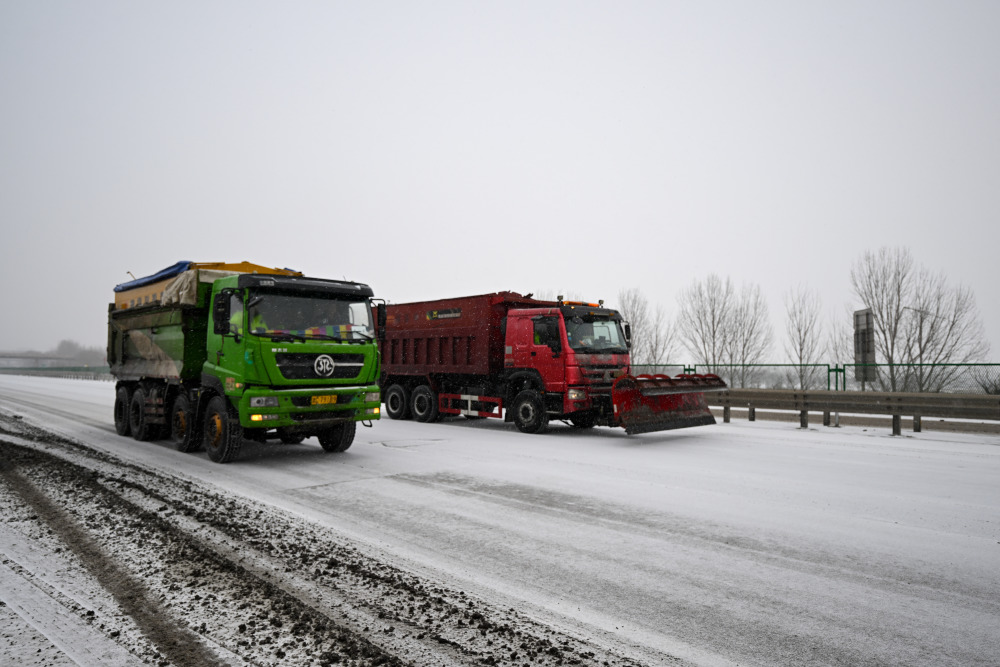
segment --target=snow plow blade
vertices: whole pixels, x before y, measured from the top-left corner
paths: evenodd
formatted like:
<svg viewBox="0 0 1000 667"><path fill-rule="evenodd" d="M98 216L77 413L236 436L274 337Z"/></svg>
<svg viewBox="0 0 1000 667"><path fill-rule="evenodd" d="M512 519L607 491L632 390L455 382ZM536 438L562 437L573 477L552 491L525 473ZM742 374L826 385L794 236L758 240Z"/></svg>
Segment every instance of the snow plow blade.
<svg viewBox="0 0 1000 667"><path fill-rule="evenodd" d="M714 424L715 420L704 398L704 391L724 391L728 387L717 375L678 375L673 377L658 375L623 376L615 382L612 392L612 400L616 417L629 435Z"/></svg>

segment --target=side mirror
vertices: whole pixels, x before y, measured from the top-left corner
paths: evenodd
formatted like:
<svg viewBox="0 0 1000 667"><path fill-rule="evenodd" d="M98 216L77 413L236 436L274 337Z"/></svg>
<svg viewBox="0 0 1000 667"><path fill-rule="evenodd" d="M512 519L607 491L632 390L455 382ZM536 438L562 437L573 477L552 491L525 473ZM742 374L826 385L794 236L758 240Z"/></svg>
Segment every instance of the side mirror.
<svg viewBox="0 0 1000 667"><path fill-rule="evenodd" d="M384 341L387 320L386 303L383 299L371 299L370 304L374 309L376 320L376 340L380 342Z"/></svg>
<svg viewBox="0 0 1000 667"><path fill-rule="evenodd" d="M223 335L230 333L230 308L229 304L230 298L230 294L228 290L224 290L214 297L213 308L214 334Z"/></svg>
<svg viewBox="0 0 1000 667"><path fill-rule="evenodd" d="M631 337L631 327L629 323L625 322L623 324L624 335L626 340L626 346L630 349L632 344Z"/></svg>

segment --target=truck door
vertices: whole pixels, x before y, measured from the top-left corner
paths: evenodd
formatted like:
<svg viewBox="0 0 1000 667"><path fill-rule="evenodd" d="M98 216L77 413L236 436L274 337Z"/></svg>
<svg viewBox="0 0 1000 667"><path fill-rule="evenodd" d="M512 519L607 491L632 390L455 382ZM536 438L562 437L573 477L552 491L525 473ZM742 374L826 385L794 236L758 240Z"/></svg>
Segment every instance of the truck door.
<svg viewBox="0 0 1000 667"><path fill-rule="evenodd" d="M246 316L241 293L234 290L226 289L216 296L214 316L217 320L223 318L228 327L218 325L222 322L216 322L215 332L219 337L216 350L209 350L209 363L216 364L216 373L229 391L235 382L243 382L242 372L245 352Z"/></svg>
<svg viewBox="0 0 1000 667"><path fill-rule="evenodd" d="M538 370L542 377L547 391L565 392L565 375L564 368L565 346L563 342L565 338L561 324L561 317L550 315L537 315L530 318L531 326L531 339L527 347L529 366Z"/></svg>

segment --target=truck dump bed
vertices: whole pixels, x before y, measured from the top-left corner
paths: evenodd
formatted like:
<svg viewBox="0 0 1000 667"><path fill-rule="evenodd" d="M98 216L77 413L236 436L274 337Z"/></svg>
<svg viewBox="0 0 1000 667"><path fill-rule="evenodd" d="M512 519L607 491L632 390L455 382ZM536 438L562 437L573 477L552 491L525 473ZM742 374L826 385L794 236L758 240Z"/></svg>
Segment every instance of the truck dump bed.
<svg viewBox="0 0 1000 667"><path fill-rule="evenodd" d="M483 295L400 304L386 305L387 318L385 340L382 352L384 369L388 374L409 375L424 375L438 373L485 375L498 372L503 368L504 354L504 341L503 320L510 309L555 306L554 302L536 300L513 292L499 292Z"/></svg>
<svg viewBox="0 0 1000 667"><path fill-rule="evenodd" d="M113 303L109 311L108 361L112 375L120 380L137 380L143 378L158 378L168 380L189 380L199 377L206 359L205 340L207 330L208 312L206 308L183 305L161 305L116 310Z"/></svg>

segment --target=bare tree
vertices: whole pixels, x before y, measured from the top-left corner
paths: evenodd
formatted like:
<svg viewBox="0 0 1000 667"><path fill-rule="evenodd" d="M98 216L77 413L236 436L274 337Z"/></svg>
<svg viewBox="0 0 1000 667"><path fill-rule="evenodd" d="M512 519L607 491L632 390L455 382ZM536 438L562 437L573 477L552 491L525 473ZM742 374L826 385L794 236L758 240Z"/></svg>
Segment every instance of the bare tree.
<svg viewBox="0 0 1000 667"><path fill-rule="evenodd" d="M647 300L638 288L625 289L618 292L619 309L625 321L629 323L631 331L632 347L630 351L632 363L645 363L645 343L650 323Z"/></svg>
<svg viewBox="0 0 1000 667"><path fill-rule="evenodd" d="M867 252L851 267L851 281L855 294L874 315L876 350L888 367L882 378L883 387L892 391L938 391L946 387L957 371L940 364L966 363L982 359L988 351L974 296L969 288L949 286L945 278L916 266L908 250L903 248L882 248L877 253Z"/></svg>
<svg viewBox="0 0 1000 667"><path fill-rule="evenodd" d="M580 301L586 301L575 292L560 289L545 289L532 292L528 295L537 300L557 301L560 296L563 300Z"/></svg>
<svg viewBox="0 0 1000 667"><path fill-rule="evenodd" d="M904 352L907 363L915 365L906 369L905 386L907 390L938 392L944 390L962 371L953 365L981 361L989 351L978 315L975 298L971 290L964 286L950 287L943 275L936 275L923 268L915 276L910 305L904 307L907 316L904 320L905 344Z"/></svg>
<svg viewBox="0 0 1000 667"><path fill-rule="evenodd" d="M631 328L632 338L631 360L633 364L647 364L662 365L667 363L672 355L675 337L673 326L660 305L650 314L648 300L637 287L619 291L618 297L620 305L619 309Z"/></svg>
<svg viewBox="0 0 1000 667"><path fill-rule="evenodd" d="M854 359L854 337L852 327L853 316L852 309L846 305L841 308L841 312L832 314L828 320L828 335L826 340L825 351L827 358L838 365L843 364L845 374L848 372L848 362ZM842 380L845 384L849 378L845 375Z"/></svg>
<svg viewBox="0 0 1000 667"><path fill-rule="evenodd" d="M703 281L696 281L679 295L679 314L677 328L681 343L694 359L695 363L706 365L711 373L719 373L721 365L728 361L730 322L736 299L735 290L729 277L724 281L717 275L711 274Z"/></svg>
<svg viewBox="0 0 1000 667"><path fill-rule="evenodd" d="M664 365L669 363L675 352L676 336L676 326L667 316L662 306L658 304L655 309L652 318L647 347L648 363L659 365Z"/></svg>
<svg viewBox="0 0 1000 667"><path fill-rule="evenodd" d="M799 389L809 389L819 387L822 376L820 369L810 365L818 363L821 348L820 311L820 301L816 292L801 285L785 293L786 321L785 330L786 336L785 351L789 359L798 366L794 371L787 374L787 380Z"/></svg>
<svg viewBox="0 0 1000 667"><path fill-rule="evenodd" d="M914 269L914 262L908 249L883 247L876 253L867 250L852 267L850 274L851 282L854 292L866 307L872 310L875 332L876 349L888 367L887 381L882 381L891 392L902 389L902 376L895 364L901 363L904 344L902 339L904 308L910 298L912 276Z"/></svg>
<svg viewBox="0 0 1000 667"><path fill-rule="evenodd" d="M728 361L733 365L733 382L736 386L745 387L753 385L760 374L760 370L753 365L761 363L770 349L773 337L767 304L758 285L746 283L742 288L738 298L728 317L728 332L726 336Z"/></svg>
<svg viewBox="0 0 1000 667"><path fill-rule="evenodd" d="M827 338L825 351L828 358L834 362L847 364L848 361L854 359L853 334L851 327L852 315L850 308L844 307L842 313L836 313L830 316L828 321L829 333Z"/></svg>
<svg viewBox="0 0 1000 667"><path fill-rule="evenodd" d="M88 366L92 365L97 366L104 365L106 354L104 348L90 347L85 347L74 341L68 340L62 340L51 354L58 357L71 361L75 363Z"/></svg>

